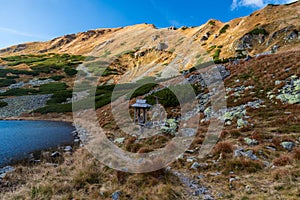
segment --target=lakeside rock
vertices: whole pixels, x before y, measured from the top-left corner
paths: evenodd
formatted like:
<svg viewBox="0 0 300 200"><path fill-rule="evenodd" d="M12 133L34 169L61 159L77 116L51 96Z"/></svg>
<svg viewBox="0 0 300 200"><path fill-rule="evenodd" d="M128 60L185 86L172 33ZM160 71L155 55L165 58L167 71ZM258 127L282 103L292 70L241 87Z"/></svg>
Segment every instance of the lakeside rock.
<svg viewBox="0 0 300 200"><path fill-rule="evenodd" d="M0 117L3 118L13 117L17 117L25 113L28 113L42 107L46 106L47 101L51 98L52 94L48 94L44 95L37 95L23 96L3 99L1 100L8 103L8 105L2 108L0 108Z"/></svg>
<svg viewBox="0 0 300 200"><path fill-rule="evenodd" d="M4 178L6 175L6 174L15 170L15 168L11 166L5 166L7 167L0 168L0 180Z"/></svg>

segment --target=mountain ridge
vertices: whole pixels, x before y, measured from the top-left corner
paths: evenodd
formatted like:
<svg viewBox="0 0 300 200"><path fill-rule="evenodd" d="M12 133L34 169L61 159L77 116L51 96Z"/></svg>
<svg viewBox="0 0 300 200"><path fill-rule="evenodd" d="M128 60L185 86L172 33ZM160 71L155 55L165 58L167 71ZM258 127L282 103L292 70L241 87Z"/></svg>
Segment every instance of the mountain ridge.
<svg viewBox="0 0 300 200"><path fill-rule="evenodd" d="M93 51L100 46L100 48L97 53L107 50L106 46L107 44L109 49L109 43L116 43L120 46L131 43L135 43L135 40L144 41L150 37L159 33L163 30L168 34L180 35L194 41L202 48L210 52L219 51L219 59L234 57L241 55L253 55L269 51L274 51L290 49L299 46L300 42L299 32L300 28L300 1L289 4L281 5L275 5L269 4L264 8L254 12L248 16L238 18L225 22L213 19L202 25L194 27L182 27L178 29L174 27L164 28L157 28L152 24L139 24L131 26L112 28L101 28L73 34L69 34L44 42L32 42L16 45L6 48L0 50L0 56L28 54L62 53L86 55ZM112 42L115 38L117 34L119 39ZM127 37L135 33L136 37ZM127 48L136 48L131 45ZM167 43L171 41L164 41ZM147 34L148 32L153 34Z"/></svg>

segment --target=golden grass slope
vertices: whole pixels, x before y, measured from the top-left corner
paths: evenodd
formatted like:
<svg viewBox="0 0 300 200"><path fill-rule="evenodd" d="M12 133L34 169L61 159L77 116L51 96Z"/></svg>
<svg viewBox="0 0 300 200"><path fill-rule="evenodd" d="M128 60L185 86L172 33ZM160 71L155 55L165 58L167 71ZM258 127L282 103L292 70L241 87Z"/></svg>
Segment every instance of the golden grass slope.
<svg viewBox="0 0 300 200"><path fill-rule="evenodd" d="M0 50L0 56L27 54L54 53L63 53L87 55L93 52L101 55L105 50L110 49L117 53L128 50L141 47L146 48L151 47L151 37L157 35L163 30L166 37L159 39L166 42L172 46L176 46L176 41L167 41L167 35L171 34L186 37L196 42L198 47L202 47L207 50L213 46L217 46L221 47L221 51L220 58L233 57L236 55L236 47L242 37L251 31L257 28L263 28L269 33L262 44L254 43L253 48L247 51L251 54L261 53L270 50L276 44L280 46L280 50L290 49L299 46L299 37L296 41L288 42L283 39L286 36L293 30L300 30L300 1L286 5L269 5L263 9L255 12L248 16L231 20L230 22L225 23L215 20L210 20L205 24L198 27L183 27L177 30L167 29L157 29L154 25L148 24L141 24L132 26L116 28L91 30L74 34L65 35L45 42L35 42L17 45ZM225 33L220 34L220 30L227 24L230 26ZM278 37L272 37L276 31L279 31ZM285 32L279 32L287 27L291 27ZM200 40L208 34L207 40Z"/></svg>

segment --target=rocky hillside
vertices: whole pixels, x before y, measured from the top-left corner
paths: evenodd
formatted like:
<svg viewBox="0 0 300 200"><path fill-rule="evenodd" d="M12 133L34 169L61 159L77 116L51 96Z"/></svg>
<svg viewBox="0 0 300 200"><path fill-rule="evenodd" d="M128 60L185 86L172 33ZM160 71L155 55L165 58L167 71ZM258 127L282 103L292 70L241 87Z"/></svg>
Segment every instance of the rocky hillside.
<svg viewBox="0 0 300 200"><path fill-rule="evenodd" d="M197 48L202 47L218 60L222 58L226 58L240 56L248 54L257 54L267 52L283 51L289 49L299 47L300 41L299 35L300 27L300 2L296 2L288 5L269 5L263 9L255 12L248 16L240 18L224 23L217 20L210 20L205 24L198 27L182 27L178 29L174 27L163 29L158 29L153 25L142 24L133 26L108 29L101 29L91 30L84 32L62 36L46 42L36 42L17 45L0 50L0 56L27 54L62 53L85 55L90 54L92 51L94 55L102 55L106 52L116 55L127 50L142 49L148 49L153 47L156 39L167 44L166 50L173 51L174 45L183 41L170 39L167 35L176 35L177 39L184 37L188 38L197 44L192 48ZM161 37L163 32L164 38L158 38L157 35Z"/></svg>
<svg viewBox="0 0 300 200"><path fill-rule="evenodd" d="M271 5L246 17L233 20L225 24L214 19L199 27L189 27L157 29L152 25L145 24L122 28L93 30L82 33L60 37L47 42L23 44L1 50L0 59L0 118L49 119L72 120L72 95L74 82L80 66L86 76L85 84L94 79L89 74L102 75L95 90L88 90L81 95L88 98L94 96L96 112L89 110L79 113L83 123L78 129L81 140L79 149L61 153L58 157L44 156L55 153L50 150L33 156L30 163L15 165L13 172L6 172L6 168L0 170L0 199L165 199L298 199L300 195L300 81L299 60L300 2L287 5ZM112 169L104 165L89 152L89 140L99 136L91 134L98 127L88 126L95 116L107 138L112 144L127 152L143 154L154 152L165 147L174 150L173 141L182 122L185 128L191 124L198 125L196 132L186 132L195 136L190 146L186 149L168 166L150 173L134 174ZM125 132L122 125L133 119L133 110L129 110L129 116L120 123L112 108L120 107L125 108L129 106L122 103L124 98L132 104L141 97L154 106L157 99L160 105L149 111L149 122L143 131L154 130L154 134L144 138L137 135L138 128ZM213 68L219 70L224 86L224 97L227 108L215 108L211 99L219 85L209 88L202 75ZM202 148L209 136L217 140L215 145L208 154L202 157ZM217 120L223 122L219 137L207 133ZM111 154L101 152L101 156L112 163L122 164L121 160L113 160ZM182 108L174 91L188 104ZM186 90L186 85L190 86L195 94L192 98ZM85 105L78 97L73 105ZM193 108L183 116L182 111L185 107ZM161 119L155 118L157 113L162 115ZM158 165L162 162L158 159L154 163ZM220 64L215 67L212 60Z"/></svg>

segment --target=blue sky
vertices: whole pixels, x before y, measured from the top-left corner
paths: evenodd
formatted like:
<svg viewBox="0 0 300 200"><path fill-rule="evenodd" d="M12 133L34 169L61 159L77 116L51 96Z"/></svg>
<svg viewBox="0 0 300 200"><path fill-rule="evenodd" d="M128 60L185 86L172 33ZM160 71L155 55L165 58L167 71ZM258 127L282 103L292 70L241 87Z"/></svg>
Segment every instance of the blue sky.
<svg viewBox="0 0 300 200"><path fill-rule="evenodd" d="M0 49L12 45L32 41L43 41L67 34L80 32L97 28L117 27L143 23L147 23L154 24L158 27L167 27L173 25L178 27L183 26L198 26L213 18L225 22L234 18L248 15L254 11L263 7L269 3L288 3L296 0L224 0L212 1L190 0L0 0Z"/></svg>

